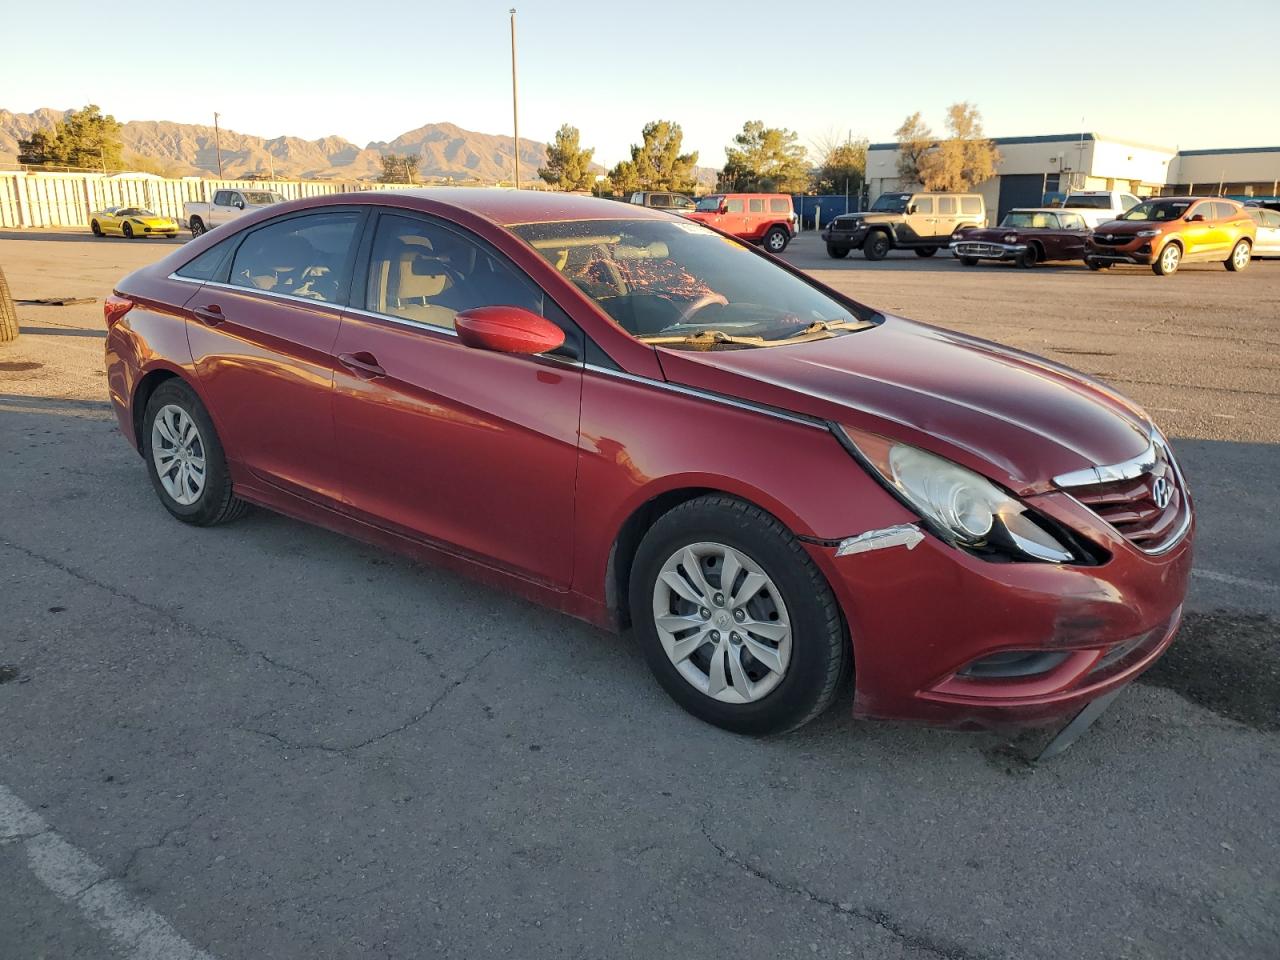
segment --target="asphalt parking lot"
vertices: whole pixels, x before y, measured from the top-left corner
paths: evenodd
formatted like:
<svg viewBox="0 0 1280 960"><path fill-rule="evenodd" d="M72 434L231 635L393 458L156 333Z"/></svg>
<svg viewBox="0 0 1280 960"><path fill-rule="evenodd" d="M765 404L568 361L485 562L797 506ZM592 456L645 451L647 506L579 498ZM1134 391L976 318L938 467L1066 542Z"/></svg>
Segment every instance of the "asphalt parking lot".
<svg viewBox="0 0 1280 960"><path fill-rule="evenodd" d="M456 577L260 510L225 528L194 530L167 517L105 404L100 306L19 306L22 336L0 352L0 959L69 958L623 957L1092 958L1269 958L1280 956L1280 531L1280 262L1253 264L1242 276L1199 265L1162 280L1143 269L963 267L946 257L831 261L809 234L785 255L823 280L878 307L1031 349L1104 378L1149 407L1171 436L1197 499L1201 526L1187 628L1168 656L1058 760L1033 766L999 736L855 722L839 707L796 734L763 742L738 738L693 720L663 695L628 642ZM159 256L171 243L30 232L0 234L0 259L15 297L102 296L120 275Z"/></svg>

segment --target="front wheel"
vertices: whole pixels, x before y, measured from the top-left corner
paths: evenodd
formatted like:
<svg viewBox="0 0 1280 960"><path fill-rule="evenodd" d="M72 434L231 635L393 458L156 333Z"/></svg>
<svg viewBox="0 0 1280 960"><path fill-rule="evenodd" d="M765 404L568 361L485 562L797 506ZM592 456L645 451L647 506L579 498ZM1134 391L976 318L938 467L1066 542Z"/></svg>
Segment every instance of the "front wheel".
<svg viewBox="0 0 1280 960"><path fill-rule="evenodd" d="M962 265L967 266L976 266L979 262L979 258L970 256L963 256L959 258Z"/></svg>
<svg viewBox="0 0 1280 960"><path fill-rule="evenodd" d="M1231 255L1225 262L1226 269L1232 272L1239 272L1244 270L1248 265L1251 259L1251 247L1247 240L1241 239L1236 244L1232 251Z"/></svg>
<svg viewBox="0 0 1280 960"><path fill-rule="evenodd" d="M1105 269L1109 269L1110 265L1109 263L1091 258L1085 258L1085 263L1089 270L1094 271L1100 271Z"/></svg>
<svg viewBox="0 0 1280 960"><path fill-rule="evenodd" d="M849 252L849 247L843 247L828 243L826 247L828 256L832 258L839 259L846 258Z"/></svg>
<svg viewBox="0 0 1280 960"><path fill-rule="evenodd" d="M150 480L163 505L177 519L197 526L209 526L237 519L248 505L234 495L224 452L209 415L192 388L180 379L169 379L156 389L147 403L140 440Z"/></svg>
<svg viewBox="0 0 1280 960"><path fill-rule="evenodd" d="M722 495L709 495L683 503L662 516L645 535L635 558L630 581L630 605L637 634L652 672L674 701L702 720L735 732L754 735L778 734L800 726L821 714L833 702L842 676L851 668L851 653L834 594L798 540L773 516L746 502Z"/></svg>
<svg viewBox="0 0 1280 960"><path fill-rule="evenodd" d="M1182 250L1176 243L1168 243L1152 266L1153 272L1159 276L1168 276L1176 273L1180 265Z"/></svg>
<svg viewBox="0 0 1280 960"><path fill-rule="evenodd" d="M773 254L779 254L785 250L790 240L790 235L784 228L778 227L772 227L765 235L763 243L766 250Z"/></svg>
<svg viewBox="0 0 1280 960"><path fill-rule="evenodd" d="M885 232L877 230L869 234L865 239L862 248L866 260L877 261L884 259L892 247L892 242Z"/></svg>
<svg viewBox="0 0 1280 960"><path fill-rule="evenodd" d="M1027 269L1034 267L1037 261L1037 256L1034 248L1029 246L1018 253L1014 261L1017 267Z"/></svg>
<svg viewBox="0 0 1280 960"><path fill-rule="evenodd" d="M918 257L925 258L934 256L936 253L938 248L933 246L915 248L915 253Z"/></svg>

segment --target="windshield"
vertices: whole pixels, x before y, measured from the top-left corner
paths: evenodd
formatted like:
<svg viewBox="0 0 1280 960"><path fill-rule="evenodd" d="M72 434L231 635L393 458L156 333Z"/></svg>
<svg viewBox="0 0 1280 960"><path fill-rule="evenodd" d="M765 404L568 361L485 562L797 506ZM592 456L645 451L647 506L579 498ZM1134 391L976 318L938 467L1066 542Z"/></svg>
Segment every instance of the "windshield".
<svg viewBox="0 0 1280 960"><path fill-rule="evenodd" d="M633 336L670 346L704 349L739 346L764 346L800 337L811 339L840 335L867 325L875 312L840 302L733 240L691 221L665 219L573 221L524 224L510 228Z"/></svg>
<svg viewBox="0 0 1280 960"><path fill-rule="evenodd" d="M1112 205L1110 195L1069 195L1063 206L1074 208L1111 209Z"/></svg>
<svg viewBox="0 0 1280 960"><path fill-rule="evenodd" d="M719 195L714 195L701 198L696 203L695 210L703 212L717 212L721 204L723 197Z"/></svg>
<svg viewBox="0 0 1280 960"><path fill-rule="evenodd" d="M1056 229L1059 225L1057 218L1054 214L1042 212L1023 212L1015 211L1006 215L1001 224L1002 227L1043 229Z"/></svg>
<svg viewBox="0 0 1280 960"><path fill-rule="evenodd" d="M1189 199L1162 199L1143 201L1119 216L1118 220L1129 221L1172 221L1181 218L1186 212L1193 201Z"/></svg>
<svg viewBox="0 0 1280 960"><path fill-rule="evenodd" d="M901 213L905 212L910 194L882 194L872 205L870 209L873 212L882 212Z"/></svg>
<svg viewBox="0 0 1280 960"><path fill-rule="evenodd" d="M247 205L268 205L284 201L283 197L278 193L263 191L243 191L242 195Z"/></svg>
<svg viewBox="0 0 1280 960"><path fill-rule="evenodd" d="M156 215L151 211L144 208L131 207L121 209L116 211L116 215L120 217L155 217Z"/></svg>

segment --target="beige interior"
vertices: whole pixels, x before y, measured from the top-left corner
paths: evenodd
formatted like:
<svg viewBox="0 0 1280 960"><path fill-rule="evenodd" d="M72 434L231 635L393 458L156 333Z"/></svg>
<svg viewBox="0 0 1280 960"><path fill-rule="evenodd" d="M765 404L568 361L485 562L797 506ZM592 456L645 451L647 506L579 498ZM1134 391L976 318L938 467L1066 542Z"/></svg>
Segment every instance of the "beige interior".
<svg viewBox="0 0 1280 960"><path fill-rule="evenodd" d="M426 251L430 248L414 242L405 242L394 256L381 261L378 267L376 311L426 324L450 329L454 328L455 310L431 301L452 287L452 282L447 273L441 270L439 262ZM403 241L411 241L419 239L407 237Z"/></svg>

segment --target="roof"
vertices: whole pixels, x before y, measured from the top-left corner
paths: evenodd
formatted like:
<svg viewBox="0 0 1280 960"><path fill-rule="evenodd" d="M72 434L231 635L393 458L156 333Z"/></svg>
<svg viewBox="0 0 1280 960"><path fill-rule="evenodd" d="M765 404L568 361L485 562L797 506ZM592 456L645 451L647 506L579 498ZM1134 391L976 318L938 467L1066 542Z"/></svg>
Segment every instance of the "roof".
<svg viewBox="0 0 1280 960"><path fill-rule="evenodd" d="M1178 151L1180 156L1199 156L1266 153L1280 153L1280 146L1266 147L1220 148L1209 149L1185 150Z"/></svg>
<svg viewBox="0 0 1280 960"><path fill-rule="evenodd" d="M407 198L418 198L453 207L502 225L548 221L622 219L668 219L670 214L639 205L586 196L545 191L522 191L492 188L440 187L422 189L366 192L348 198L348 202L359 202L360 197L378 196L402 201Z"/></svg>
<svg viewBox="0 0 1280 960"><path fill-rule="evenodd" d="M1173 154L1177 152L1174 148L1143 143L1090 132L1076 132L1056 135L1043 135L1000 137L987 138L998 146L1009 146L1023 144L1050 143L1063 143L1076 144L1082 141L1087 142L1097 141L1147 149ZM867 150L897 150L900 145L896 142L870 144ZM1192 151L1182 151L1187 154Z"/></svg>

